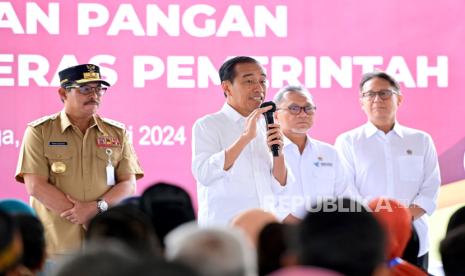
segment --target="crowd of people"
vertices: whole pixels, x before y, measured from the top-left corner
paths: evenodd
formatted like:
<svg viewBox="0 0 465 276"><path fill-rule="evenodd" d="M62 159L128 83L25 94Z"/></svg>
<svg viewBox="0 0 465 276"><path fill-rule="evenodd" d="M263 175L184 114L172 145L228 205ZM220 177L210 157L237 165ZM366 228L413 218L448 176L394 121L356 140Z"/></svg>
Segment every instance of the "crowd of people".
<svg viewBox="0 0 465 276"><path fill-rule="evenodd" d="M200 226L194 216L194 208L187 192L174 184L158 183L146 189L140 197L131 197L92 218L89 223L82 247L63 256L53 258L46 253L44 228L33 209L19 200L0 200L0 275L54 275L58 276L89 275L196 275L203 276L224 275L231 276L266 275L429 275L421 267L414 264L417 255L405 254L405 250L411 238L412 224L408 208L395 200L377 197L366 206L352 199L342 198L322 201L297 224L283 223L272 213L259 209L250 209L239 214L226 226ZM464 275L463 257L465 253L465 206L451 216L446 235L440 246L445 275Z"/></svg>
<svg viewBox="0 0 465 276"><path fill-rule="evenodd" d="M399 84L391 75L381 71L368 72L361 77L358 96L360 104L368 123L340 135L334 146L308 136L316 119L317 106L310 92L300 85L287 85L276 93L272 103L263 104L266 97L268 80L263 66L251 57L239 56L226 60L218 71L225 102L218 112L206 115L195 122L192 132L192 172L197 184L198 214L194 211L189 194L179 187L165 183L150 186L138 197L134 196L136 180L143 177L143 171L122 123L101 117L96 113L110 84L101 77L99 66L91 64L74 65L59 72L60 86L58 94L64 106L62 111L31 122L24 133L15 179L24 184L31 199L32 209L27 219L2 213L0 267L5 275L105 275L197 275L427 275L429 251L427 217L434 212L441 182L437 153L431 136L423 131L401 125L395 116L404 99ZM463 240L463 231L451 230L441 246L445 273L453 275L462 248L456 244ZM30 232L21 230L27 223L41 242L31 246ZM35 247L33 266L29 261L28 247Z"/></svg>

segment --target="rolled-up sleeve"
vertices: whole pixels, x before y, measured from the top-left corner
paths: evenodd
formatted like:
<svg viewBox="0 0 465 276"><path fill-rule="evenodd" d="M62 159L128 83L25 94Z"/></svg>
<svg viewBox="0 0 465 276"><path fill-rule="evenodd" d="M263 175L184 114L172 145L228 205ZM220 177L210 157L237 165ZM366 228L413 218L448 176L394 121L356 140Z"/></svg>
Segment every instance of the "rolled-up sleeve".
<svg viewBox="0 0 465 276"><path fill-rule="evenodd" d="M272 176L272 179L271 188L274 194L278 195L286 191L286 190L289 185L293 185L292 183L296 181L296 179L291 170L286 167L286 185L281 185L279 181L275 178L273 176L271 170L270 172Z"/></svg>
<svg viewBox="0 0 465 276"><path fill-rule="evenodd" d="M122 140L123 138L123 158L119 163L116 169L117 176L120 177L127 174L131 174L135 175L136 179L141 179L144 175L143 169L140 165L139 161L134 148L132 144L129 140L126 131L123 131Z"/></svg>
<svg viewBox="0 0 465 276"><path fill-rule="evenodd" d="M44 143L40 127L36 128L28 126L25 132L19 156L15 177L18 182L24 183L23 175L27 173L36 174L47 177L49 176L49 172L48 163L44 153Z"/></svg>

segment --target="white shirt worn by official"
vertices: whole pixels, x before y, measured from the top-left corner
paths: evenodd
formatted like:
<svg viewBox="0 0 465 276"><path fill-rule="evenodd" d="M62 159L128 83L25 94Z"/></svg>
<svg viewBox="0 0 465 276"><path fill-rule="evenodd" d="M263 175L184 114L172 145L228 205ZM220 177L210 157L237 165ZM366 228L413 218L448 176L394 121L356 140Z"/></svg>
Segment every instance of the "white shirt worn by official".
<svg viewBox="0 0 465 276"><path fill-rule="evenodd" d="M272 175L273 161L271 153L266 142L266 124L263 117L257 122L257 136L247 145L229 170L224 171L225 150L236 141L243 132L245 127L246 119L226 103L219 112L207 115L197 120L193 126L192 143L192 172L197 182L198 204L198 225L227 225L233 217L243 211L254 208L261 208L275 213L277 205L274 195L286 189ZM287 181L290 181L290 174L288 170L287 175Z"/></svg>
<svg viewBox="0 0 465 276"><path fill-rule="evenodd" d="M313 139L307 136L306 145L301 155L298 146L286 137L284 139L284 146L283 151L287 167L292 173L295 178L295 182L287 186L286 190L281 193L278 197L279 205L279 211L285 213L285 215L290 214L298 218L303 219L312 206L320 200L342 197L350 197L352 193L345 176L344 169L341 163L337 150L331 145L324 142Z"/></svg>
<svg viewBox="0 0 465 276"><path fill-rule="evenodd" d="M428 234L427 215L431 215L435 209L438 192L441 181L437 155L434 144L430 135L422 131L402 126L396 122L393 129L386 134L375 127L372 123L368 123L357 128L342 134L336 140L335 146L340 152L343 163L346 167L349 178L359 195L364 201L381 196L395 199L407 206L416 204L426 211L424 215L414 221L414 226L418 234L420 242L419 257L428 252L429 245L428 240Z"/></svg>

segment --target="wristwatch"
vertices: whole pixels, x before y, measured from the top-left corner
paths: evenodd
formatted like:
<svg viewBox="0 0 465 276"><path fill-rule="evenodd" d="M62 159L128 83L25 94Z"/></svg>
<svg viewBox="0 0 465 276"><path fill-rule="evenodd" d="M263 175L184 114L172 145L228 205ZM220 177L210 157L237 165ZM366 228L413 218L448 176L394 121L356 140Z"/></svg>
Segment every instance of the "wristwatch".
<svg viewBox="0 0 465 276"><path fill-rule="evenodd" d="M108 203L102 198L98 198L100 199L97 199L97 208L99 213L101 213L107 211L108 207Z"/></svg>

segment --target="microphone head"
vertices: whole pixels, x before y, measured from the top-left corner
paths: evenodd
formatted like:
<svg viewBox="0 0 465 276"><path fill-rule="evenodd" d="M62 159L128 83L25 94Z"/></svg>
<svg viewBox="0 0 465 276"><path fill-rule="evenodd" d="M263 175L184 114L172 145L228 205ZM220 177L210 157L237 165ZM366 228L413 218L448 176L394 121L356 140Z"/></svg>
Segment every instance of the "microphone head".
<svg viewBox="0 0 465 276"><path fill-rule="evenodd" d="M269 102L264 102L260 105L260 109L261 108L269 106L272 106L272 108L266 112L275 112L276 110L276 106L274 102L272 101L267 101Z"/></svg>

